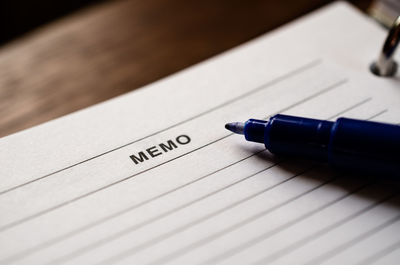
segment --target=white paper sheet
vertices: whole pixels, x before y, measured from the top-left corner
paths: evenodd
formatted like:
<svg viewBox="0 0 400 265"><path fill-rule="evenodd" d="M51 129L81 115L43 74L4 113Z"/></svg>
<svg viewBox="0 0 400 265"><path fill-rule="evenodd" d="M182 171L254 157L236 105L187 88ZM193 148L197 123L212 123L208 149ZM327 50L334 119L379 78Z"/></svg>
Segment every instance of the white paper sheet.
<svg viewBox="0 0 400 265"><path fill-rule="evenodd" d="M338 175L323 166L306 161L287 160L272 155L261 145L247 142L240 136L231 134L223 128L226 122L265 117L277 113L328 119L342 116L400 123L400 78L379 78L368 72L369 65L378 54L386 34L375 22L344 3L335 3L255 40L139 90L0 140L0 264L282 264L341 264L396 263L400 254L400 200L396 188L355 178ZM133 155L144 161L132 161Z"/></svg>

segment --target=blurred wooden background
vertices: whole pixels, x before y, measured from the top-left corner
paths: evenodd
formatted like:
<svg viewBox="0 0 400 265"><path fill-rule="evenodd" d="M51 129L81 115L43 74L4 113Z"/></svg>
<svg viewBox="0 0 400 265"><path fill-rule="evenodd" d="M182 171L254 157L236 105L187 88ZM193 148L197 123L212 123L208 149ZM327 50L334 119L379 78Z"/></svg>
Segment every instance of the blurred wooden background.
<svg viewBox="0 0 400 265"><path fill-rule="evenodd" d="M201 0L126 0L122 1L107 1L78 11L42 27L0 47L0 137L7 135L83 108L137 88L201 61L271 30L330 2L326 0ZM365 11L370 4L371 0L352 0L353 4Z"/></svg>

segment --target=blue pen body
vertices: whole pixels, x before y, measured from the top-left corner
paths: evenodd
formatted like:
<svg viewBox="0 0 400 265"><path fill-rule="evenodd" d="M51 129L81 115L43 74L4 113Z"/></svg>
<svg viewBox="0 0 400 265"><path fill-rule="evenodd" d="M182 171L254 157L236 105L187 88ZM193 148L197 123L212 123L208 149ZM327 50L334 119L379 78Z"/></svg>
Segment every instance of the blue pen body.
<svg viewBox="0 0 400 265"><path fill-rule="evenodd" d="M322 162L326 162L336 168L368 173L375 175L383 175L400 176L400 126L396 125L352 119L344 118L340 118L335 122L313 119L278 114L272 117L267 121L250 119L245 123L244 130L245 138L249 141L264 143L268 150L275 154L304 157Z"/></svg>

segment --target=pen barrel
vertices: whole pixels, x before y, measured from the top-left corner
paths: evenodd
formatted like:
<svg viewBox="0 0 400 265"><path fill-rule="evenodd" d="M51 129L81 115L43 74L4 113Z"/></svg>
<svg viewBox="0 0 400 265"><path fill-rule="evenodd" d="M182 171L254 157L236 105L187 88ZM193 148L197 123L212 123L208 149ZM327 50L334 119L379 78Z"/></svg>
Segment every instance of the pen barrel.
<svg viewBox="0 0 400 265"><path fill-rule="evenodd" d="M297 156L328 163L336 168L375 175L381 175L400 176L400 126L389 124L344 118L340 118L335 122L291 116L278 114L272 117L269 122L265 122L264 133L264 143L267 149L276 154L293 156ZM261 125L257 122L257 131Z"/></svg>
<svg viewBox="0 0 400 265"><path fill-rule="evenodd" d="M334 122L285 115L279 114L270 118L269 122L266 125L264 133L264 143L267 149L273 153L277 154L293 156L298 156L322 162L328 162L328 147L330 140L330 136Z"/></svg>
<svg viewBox="0 0 400 265"><path fill-rule="evenodd" d="M328 162L333 166L340 169L353 170L359 172L368 173L372 175L381 175L400 176L400 126L396 125L374 122L343 118L339 118L332 127L331 138L329 145L329 149Z"/></svg>

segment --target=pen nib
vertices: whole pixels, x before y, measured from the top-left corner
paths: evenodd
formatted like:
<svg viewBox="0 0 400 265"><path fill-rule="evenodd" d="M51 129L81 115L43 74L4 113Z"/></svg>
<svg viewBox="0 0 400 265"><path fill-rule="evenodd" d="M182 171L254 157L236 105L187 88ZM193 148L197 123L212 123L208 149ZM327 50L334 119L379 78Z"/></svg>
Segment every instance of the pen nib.
<svg viewBox="0 0 400 265"><path fill-rule="evenodd" d="M231 122L233 123L229 123L225 124L225 128L228 130L233 132L237 134L244 134L244 126L245 124L241 122Z"/></svg>

